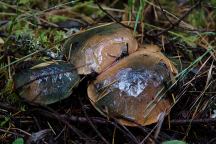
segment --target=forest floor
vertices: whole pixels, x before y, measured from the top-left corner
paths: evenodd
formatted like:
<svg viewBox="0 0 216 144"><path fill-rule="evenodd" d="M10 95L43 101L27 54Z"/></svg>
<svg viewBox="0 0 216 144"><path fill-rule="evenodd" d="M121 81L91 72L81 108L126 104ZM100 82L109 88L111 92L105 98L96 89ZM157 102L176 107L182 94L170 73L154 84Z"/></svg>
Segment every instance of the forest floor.
<svg viewBox="0 0 216 144"><path fill-rule="evenodd" d="M66 0L1 0L0 3L0 143L5 144L11 143L15 144L32 143L110 143L162 143L166 144L173 143L216 143L216 72L215 61L216 55L215 51L216 45L216 0L175 0L171 1L167 0L129 0L124 2L119 0L107 0L101 1L87 0L89 1L77 0L72 1ZM86 93L86 85L82 84L74 92L70 97L57 103L46 106L37 106L23 100L19 95L14 88L14 76L16 72L20 70L16 67L23 62L29 60L34 60L49 61L53 55L57 53L56 60L61 52L61 48L65 39L71 34L97 25L103 23L115 22L119 23L123 21L132 24L131 28L134 32L137 40L142 44L154 44L159 46L161 50L174 64L178 70L178 75L176 79L176 84L171 88L169 92L174 101L171 110L163 121L146 126L127 127L117 122L115 118L108 118L100 115L90 103Z"/></svg>

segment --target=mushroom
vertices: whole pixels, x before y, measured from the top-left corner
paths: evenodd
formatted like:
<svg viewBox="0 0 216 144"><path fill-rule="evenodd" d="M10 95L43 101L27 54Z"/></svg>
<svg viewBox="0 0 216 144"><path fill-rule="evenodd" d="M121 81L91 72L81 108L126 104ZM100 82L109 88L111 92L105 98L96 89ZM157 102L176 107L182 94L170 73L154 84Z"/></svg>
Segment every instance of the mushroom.
<svg viewBox="0 0 216 144"><path fill-rule="evenodd" d="M102 114L110 117L114 117L118 119L120 123L130 126L135 126L137 123L143 125L148 125L157 122L161 112L167 113L171 107L172 102L166 95L166 83L173 82L174 80L173 75L177 72L175 68L165 56L160 52L158 47L150 45L138 50L138 51L124 58L114 65L99 75L94 82L93 80L88 87L88 95L91 102L96 109Z"/></svg>
<svg viewBox="0 0 216 144"><path fill-rule="evenodd" d="M63 46L63 51L65 56L67 60L74 64L77 69L79 74L85 74L83 75L89 74L93 72L99 73L103 71L120 57L126 53L130 54L136 51L138 47L138 43L134 37L132 31L128 29L117 23L108 24L92 28L82 32L76 34L67 39Z"/></svg>
<svg viewBox="0 0 216 144"><path fill-rule="evenodd" d="M89 83L87 91L88 97L95 108L102 114L109 117L113 117L118 119L120 123L129 126L136 126L137 124L148 125L157 122L161 113L167 114L172 105L172 101L167 94L167 86L175 81L174 76L178 72L169 59L164 56L156 45L140 45L138 50L138 44L131 31L119 24L113 23L92 28L88 30L76 34L67 39L63 46L63 52L68 62L63 61L47 62L36 65L15 75L15 86L20 93L21 97L30 102L45 105L54 103L66 98L71 94L74 87L77 86L80 81L80 75L86 75L94 72L99 73L97 77Z"/></svg>
<svg viewBox="0 0 216 144"><path fill-rule="evenodd" d="M41 63L30 68L31 69L24 70L16 74L14 78L14 84L15 88L19 93L21 97L30 102L36 104L46 105L51 104L66 98L70 96L72 92L72 90L78 83L80 79L79 75L78 75L76 70L72 64L66 63L62 61L55 62L51 61L52 62L47 62Z"/></svg>

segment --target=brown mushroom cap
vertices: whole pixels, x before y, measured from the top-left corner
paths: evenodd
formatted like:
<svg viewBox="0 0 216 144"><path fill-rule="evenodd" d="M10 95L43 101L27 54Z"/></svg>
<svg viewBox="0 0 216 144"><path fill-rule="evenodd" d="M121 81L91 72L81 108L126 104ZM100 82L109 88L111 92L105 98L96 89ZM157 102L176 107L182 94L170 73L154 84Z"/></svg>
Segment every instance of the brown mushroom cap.
<svg viewBox="0 0 216 144"><path fill-rule="evenodd" d="M130 53L129 54L134 52L137 50L138 46L137 42L133 35L132 31L116 23L111 23L113 24L108 24L92 28L83 32L78 33L70 37L65 43L63 47L64 47L64 53L68 61L69 61L73 64L78 68L78 73L81 74L90 74L91 72L95 72L99 73L114 62L124 51L128 51Z"/></svg>
<svg viewBox="0 0 216 144"><path fill-rule="evenodd" d="M142 125L146 125L157 122L161 112L167 112L171 106L172 102L167 98L166 98L164 93L165 89L164 82L173 81L173 75L177 72L175 68L169 61L161 52L157 50L155 46L148 46L136 52L121 60L116 64L111 67L104 72L99 75L96 80L91 83L88 88L88 95L91 102L96 109L101 113L112 117L116 117L122 124L130 126L135 126L135 124L124 119L127 118L133 121Z"/></svg>

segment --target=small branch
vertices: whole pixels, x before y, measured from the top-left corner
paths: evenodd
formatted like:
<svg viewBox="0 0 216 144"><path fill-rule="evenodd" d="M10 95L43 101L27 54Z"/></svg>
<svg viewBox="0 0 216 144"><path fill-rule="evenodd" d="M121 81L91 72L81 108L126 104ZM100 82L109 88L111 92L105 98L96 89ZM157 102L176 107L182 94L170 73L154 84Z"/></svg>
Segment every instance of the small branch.
<svg viewBox="0 0 216 144"><path fill-rule="evenodd" d="M155 0L159 6L159 8L160 8L162 13L169 22L172 26L173 24L166 14L163 8L162 7L160 2L158 1L160 0Z"/></svg>
<svg viewBox="0 0 216 144"><path fill-rule="evenodd" d="M0 108L5 109L9 111L14 111L12 112L16 111L20 110L16 107L11 106L11 105L6 103L0 102Z"/></svg>
<svg viewBox="0 0 216 144"><path fill-rule="evenodd" d="M10 134L20 137L24 137L24 135L14 132L11 132L11 131L0 128L0 132L7 133L5 134Z"/></svg>
<svg viewBox="0 0 216 144"><path fill-rule="evenodd" d="M95 2L101 11L103 11L110 19L119 24L123 26L132 30L134 30L134 28L124 24L119 21L110 14L104 9L102 8L98 1L99 0L95 0Z"/></svg>
<svg viewBox="0 0 216 144"><path fill-rule="evenodd" d="M181 120L175 120L175 119L170 121L171 124L174 125L190 125L197 124L201 125L199 124L212 125L214 122L216 125L216 118L208 118L204 119L195 119Z"/></svg>
<svg viewBox="0 0 216 144"><path fill-rule="evenodd" d="M73 122L85 123L89 123L89 119L90 120L94 123L100 124L111 125L112 125L118 129L125 135L130 138L131 142L135 143L139 143L138 142L135 136L124 126L120 124L120 125L119 127L118 122L113 119L115 121L111 121L104 118L98 117L90 117L87 119L86 117L76 116L71 115L73 116L71 116L61 115L62 118L65 118Z"/></svg>
<svg viewBox="0 0 216 144"><path fill-rule="evenodd" d="M110 144L106 139L100 132L97 127L92 121L89 117L87 113L85 108L84 107L82 102L80 98L79 101L80 99L80 104L82 105L82 109L84 113L86 118L88 121L88 122L93 129L96 133L101 139L105 144Z"/></svg>
<svg viewBox="0 0 216 144"><path fill-rule="evenodd" d="M60 116L60 114L59 114L50 108L45 106L41 106L44 108L49 110L37 109L33 110L36 111L43 116L56 119L57 120L58 120L67 126L78 136L79 136L79 138L83 139L83 138L85 139L89 139L89 137L83 133L78 129L74 126L69 123L66 119Z"/></svg>
<svg viewBox="0 0 216 144"><path fill-rule="evenodd" d="M179 25L179 23L191 13L191 11L199 5L200 5L200 4L202 0L200 0L196 2L195 5L192 6L184 15L179 18L179 20L178 20L169 27L160 32L153 35L149 35L152 37L157 37L167 32L175 27Z"/></svg>

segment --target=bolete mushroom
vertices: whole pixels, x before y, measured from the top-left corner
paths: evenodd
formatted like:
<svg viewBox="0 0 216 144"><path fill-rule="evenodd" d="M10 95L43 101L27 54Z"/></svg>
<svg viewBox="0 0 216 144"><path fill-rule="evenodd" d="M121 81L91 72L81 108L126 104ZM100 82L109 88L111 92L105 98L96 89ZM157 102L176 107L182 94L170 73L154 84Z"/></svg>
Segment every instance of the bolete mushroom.
<svg viewBox="0 0 216 144"><path fill-rule="evenodd" d="M138 44L131 31L119 24L113 23L96 27L76 34L67 39L63 47L63 53L68 61L50 62L43 63L35 66L30 69L25 70L15 75L15 87L20 92L20 96L30 102L47 105L61 100L69 96L72 92L73 87L79 83L80 79L79 74L86 75L95 72L99 74L96 79L90 82L87 90L89 99L93 105L101 114L117 118L123 125L134 126L137 124L146 125L157 122L161 112L167 113L172 105L172 102L166 94L166 88L167 84L174 82L174 76L177 72L175 68L169 60L163 55L158 47L154 45L145 45L138 49Z"/></svg>
<svg viewBox="0 0 216 144"><path fill-rule="evenodd" d="M147 46L144 48L140 49L136 52L122 59L117 63L99 75L98 76L95 81L91 82L88 88L88 95L91 102L96 109L101 113L108 116L117 118L122 124L130 126L135 126L137 123L142 125L146 125L157 122L159 116L161 112L167 112L171 106L172 102L165 94L166 88L166 83L174 81L173 76L177 71L174 66L170 62L159 50L157 46ZM132 121L136 123L130 122Z"/></svg>
<svg viewBox="0 0 216 144"><path fill-rule="evenodd" d="M138 47L137 41L136 40L133 35L132 31L128 29L117 23L110 23L112 24L108 24L92 28L82 32L73 35L69 38L67 40L64 44L63 46L63 50L64 54L68 61L69 61L73 64L74 64L77 69L79 74L89 74L92 72L100 73L104 70L119 58L122 54L126 53L130 54L136 51Z"/></svg>
<svg viewBox="0 0 216 144"><path fill-rule="evenodd" d="M62 61L54 61L56 62L50 61L52 62L47 62L41 63L32 67L29 69L24 70L16 74L14 78L14 85L16 90L18 90L21 97L30 102L36 104L46 105L51 104L66 98L72 93L72 89L77 85L80 79L79 75L78 75L76 70L73 65L70 64Z"/></svg>

